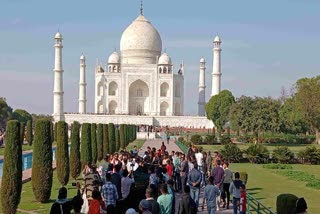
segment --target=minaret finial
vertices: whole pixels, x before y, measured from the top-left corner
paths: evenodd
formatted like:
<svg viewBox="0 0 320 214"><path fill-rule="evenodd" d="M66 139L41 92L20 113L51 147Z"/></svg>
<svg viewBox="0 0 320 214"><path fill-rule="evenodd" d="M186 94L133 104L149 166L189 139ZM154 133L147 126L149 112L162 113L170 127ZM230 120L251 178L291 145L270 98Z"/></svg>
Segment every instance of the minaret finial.
<svg viewBox="0 0 320 214"><path fill-rule="evenodd" d="M143 0L141 0L140 7L140 15L143 15Z"/></svg>

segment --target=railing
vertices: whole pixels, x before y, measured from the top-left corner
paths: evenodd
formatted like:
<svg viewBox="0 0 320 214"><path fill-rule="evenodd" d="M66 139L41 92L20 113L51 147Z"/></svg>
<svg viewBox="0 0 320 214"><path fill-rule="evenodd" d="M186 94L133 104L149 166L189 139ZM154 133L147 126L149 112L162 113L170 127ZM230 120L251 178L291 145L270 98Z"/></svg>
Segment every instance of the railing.
<svg viewBox="0 0 320 214"><path fill-rule="evenodd" d="M250 214L276 214L276 212L274 212L260 202L252 196L251 195L247 193L247 213Z"/></svg>
<svg viewBox="0 0 320 214"><path fill-rule="evenodd" d="M175 142L178 147L183 151L181 152L187 153L188 149L188 146L187 146L179 141L177 139Z"/></svg>

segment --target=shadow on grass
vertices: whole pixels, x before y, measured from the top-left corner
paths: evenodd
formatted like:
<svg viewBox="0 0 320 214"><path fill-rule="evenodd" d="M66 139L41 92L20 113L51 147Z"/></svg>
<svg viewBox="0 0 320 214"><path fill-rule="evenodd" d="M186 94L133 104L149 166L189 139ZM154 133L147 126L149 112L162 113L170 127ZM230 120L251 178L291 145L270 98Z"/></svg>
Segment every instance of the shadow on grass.
<svg viewBox="0 0 320 214"><path fill-rule="evenodd" d="M249 193L251 191L255 191L262 190L262 188L256 187L252 188L248 188L247 190ZM250 194L251 194L252 193L250 193Z"/></svg>

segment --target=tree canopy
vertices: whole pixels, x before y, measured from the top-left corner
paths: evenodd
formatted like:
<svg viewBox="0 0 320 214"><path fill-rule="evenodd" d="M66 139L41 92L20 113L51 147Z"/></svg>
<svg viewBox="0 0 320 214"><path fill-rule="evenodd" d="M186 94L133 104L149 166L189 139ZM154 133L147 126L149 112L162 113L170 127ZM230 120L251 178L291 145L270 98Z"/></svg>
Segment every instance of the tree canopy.
<svg viewBox="0 0 320 214"><path fill-rule="evenodd" d="M0 97L0 126L4 127L6 126L6 122L10 119L11 119L12 113L12 109L7 103L5 98Z"/></svg>
<svg viewBox="0 0 320 214"><path fill-rule="evenodd" d="M32 120L32 118L31 114L29 114L26 110L20 109L15 109L13 113L12 114L12 118L19 121L20 122L27 123L28 120Z"/></svg>

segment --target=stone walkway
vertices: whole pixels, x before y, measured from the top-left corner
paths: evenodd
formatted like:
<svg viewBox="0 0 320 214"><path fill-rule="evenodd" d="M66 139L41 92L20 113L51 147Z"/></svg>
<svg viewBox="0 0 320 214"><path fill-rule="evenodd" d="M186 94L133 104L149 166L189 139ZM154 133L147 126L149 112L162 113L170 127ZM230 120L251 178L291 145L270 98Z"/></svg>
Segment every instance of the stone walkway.
<svg viewBox="0 0 320 214"><path fill-rule="evenodd" d="M162 140L147 140L143 145L140 150L139 152L139 156L142 156L147 149L148 146L152 148L154 147L159 150L162 144ZM177 151L181 152L180 148L175 144L173 140L170 140L169 144L168 145L165 141L166 150L170 153L172 151ZM203 211L202 212L203 194L203 189L201 189L199 204L199 210L198 214L207 214L207 211L206 206L205 206ZM226 209L218 211L216 211L216 214L232 214L233 212L231 204L230 207L231 209L226 210ZM176 206L176 212L177 214L178 205L182 194L176 193L176 203L175 208Z"/></svg>

